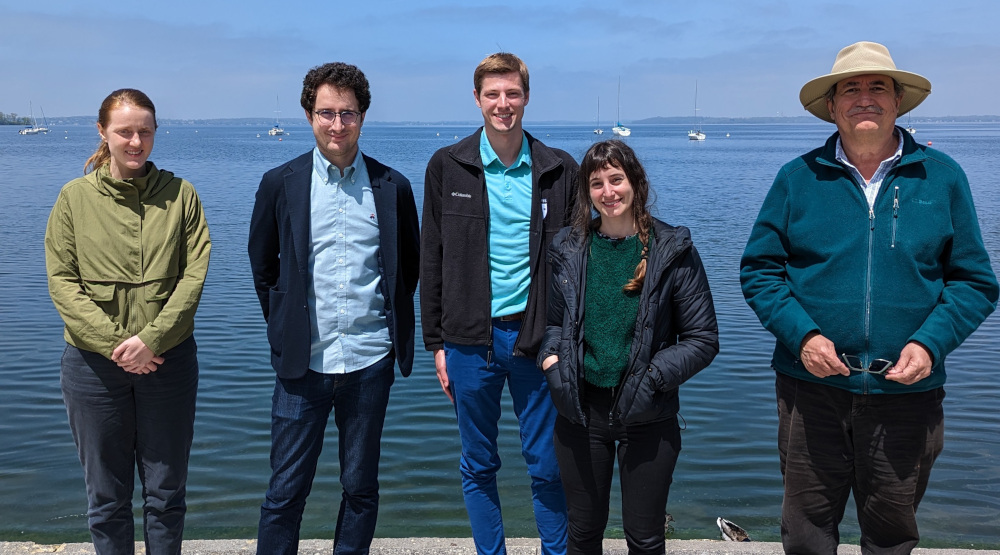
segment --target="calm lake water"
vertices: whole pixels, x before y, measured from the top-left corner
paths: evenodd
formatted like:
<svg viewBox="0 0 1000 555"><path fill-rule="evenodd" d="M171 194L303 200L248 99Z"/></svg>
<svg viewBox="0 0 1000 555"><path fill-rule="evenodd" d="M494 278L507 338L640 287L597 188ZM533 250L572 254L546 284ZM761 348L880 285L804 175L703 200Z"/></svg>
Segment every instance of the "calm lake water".
<svg viewBox="0 0 1000 555"><path fill-rule="evenodd" d="M719 538L714 518L721 515L740 524L759 540L779 541L781 481L778 465L773 371L768 367L773 340L744 303L738 283L738 261L759 206L780 165L823 142L834 127L819 123L812 125L707 125L705 143L688 142L684 126L635 126L629 141L645 164L655 191L656 214L665 221L690 227L708 270L719 316L722 350L715 363L682 387L683 447L667 509L675 518L673 538ZM161 126L151 160L196 184L205 207L213 239L212 263L197 321L201 378L188 498L187 538L253 538L268 476L269 414L273 383L263 321L251 282L246 252L247 226L257 184L264 171L308 150L314 144L309 128L290 126L283 140L266 136L266 126ZM91 127L56 127L47 135L21 137L11 125L0 129L0 198L6 211L0 228L0 420L0 541L88 541L84 484L57 383L63 326L47 295L42 242L47 216L61 186L78 175L97 142ZM1000 320L995 314L948 359L945 450L937 462L919 517L924 547L1000 548L1000 362ZM457 469L460 450L454 413L436 380L431 355L420 350L412 376L394 384L384 431L378 537L470 536ZM968 173L994 270L1000 269L1000 200L995 161L1000 148L999 125L923 124L915 137L953 156ZM367 125L361 148L410 177L419 206L425 165L433 151L473 132L472 127ZM499 480L508 536L535 536L528 484L508 397L499 441L504 464ZM332 538L339 500L336 437L330 432L303 524L303 537ZM588 126L528 127L537 137L580 158L595 137ZM857 543L858 530L851 503L843 526L844 540ZM620 499L613 497L609 536L621 537Z"/></svg>

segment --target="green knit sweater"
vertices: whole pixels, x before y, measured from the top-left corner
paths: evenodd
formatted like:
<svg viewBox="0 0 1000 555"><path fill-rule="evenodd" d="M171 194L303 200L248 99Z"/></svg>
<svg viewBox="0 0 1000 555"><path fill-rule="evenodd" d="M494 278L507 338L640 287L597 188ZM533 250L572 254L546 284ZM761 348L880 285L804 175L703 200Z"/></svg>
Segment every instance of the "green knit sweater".
<svg viewBox="0 0 1000 555"><path fill-rule="evenodd" d="M584 315L584 376L587 382L597 386L610 388L617 386L626 367L634 333L641 291L625 293L622 287L634 277L635 269L641 259L642 245L637 235L622 239L609 239L592 231L587 267Z"/></svg>

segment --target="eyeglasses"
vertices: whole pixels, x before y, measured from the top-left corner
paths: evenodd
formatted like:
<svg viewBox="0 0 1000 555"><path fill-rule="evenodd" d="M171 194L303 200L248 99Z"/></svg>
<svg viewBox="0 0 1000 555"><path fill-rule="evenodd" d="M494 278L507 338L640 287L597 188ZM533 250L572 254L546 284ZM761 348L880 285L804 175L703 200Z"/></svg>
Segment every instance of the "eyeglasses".
<svg viewBox="0 0 1000 555"><path fill-rule="evenodd" d="M884 375L893 367L894 362L884 359L874 359L867 369L864 368L860 357L855 355L840 354L840 358L851 371L868 373L878 375Z"/></svg>
<svg viewBox="0 0 1000 555"><path fill-rule="evenodd" d="M328 110L318 110L313 113L318 116L323 123L328 124L333 124L338 116L339 116L343 125L348 126L355 124L359 120L361 113L354 111L343 111L339 112Z"/></svg>

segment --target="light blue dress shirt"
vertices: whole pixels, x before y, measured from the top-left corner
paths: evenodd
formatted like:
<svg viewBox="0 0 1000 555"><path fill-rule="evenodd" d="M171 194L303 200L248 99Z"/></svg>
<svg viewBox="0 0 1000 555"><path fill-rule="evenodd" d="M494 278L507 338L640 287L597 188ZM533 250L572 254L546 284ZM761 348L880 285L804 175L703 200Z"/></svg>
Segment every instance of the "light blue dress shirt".
<svg viewBox="0 0 1000 555"><path fill-rule="evenodd" d="M898 163L902 156L903 142L903 138L899 135L899 141L895 153L885 160L881 162L877 170L873 175L871 180L866 181L857 168L848 160L839 136L836 145L836 157L837 161L845 165L861 187L867 199L870 209L873 209L877 195L885 178L893 167ZM897 129L896 133L898 137L899 132Z"/></svg>
<svg viewBox="0 0 1000 555"><path fill-rule="evenodd" d="M492 294L491 315L495 317L513 314L525 310L530 282L530 258L529 247L532 189L531 157L526 136L522 135L522 144L519 154L510 167L505 167L488 141L485 130L481 133L480 150L484 169L489 208L489 258Z"/></svg>
<svg viewBox="0 0 1000 555"><path fill-rule="evenodd" d="M308 263L311 280L307 299L311 320L311 353L309 369L328 374L346 373L363 369L385 357L391 349L378 267L379 227L370 180L360 149L351 165L342 173L315 148L310 196L310 243Z"/></svg>

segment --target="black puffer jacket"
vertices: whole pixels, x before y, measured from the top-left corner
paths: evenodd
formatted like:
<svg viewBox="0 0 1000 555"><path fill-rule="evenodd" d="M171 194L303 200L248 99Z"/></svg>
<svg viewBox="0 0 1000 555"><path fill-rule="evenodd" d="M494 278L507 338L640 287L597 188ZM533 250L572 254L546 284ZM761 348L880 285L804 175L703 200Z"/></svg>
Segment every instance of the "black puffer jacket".
<svg viewBox="0 0 1000 555"><path fill-rule="evenodd" d="M674 417L679 409L678 387L712 362L719 349L718 330L713 301L703 265L686 228L672 226L654 219L654 231L628 364L616 392L616 401L611 417L622 424L631 425L658 421ZM538 357L539 367L546 357L556 354L560 360L545 372L553 402L561 415L573 422L582 425L588 424L581 397L583 389L583 337L584 299L588 238L582 237L571 228L563 228L547 251L553 270L546 331Z"/></svg>

